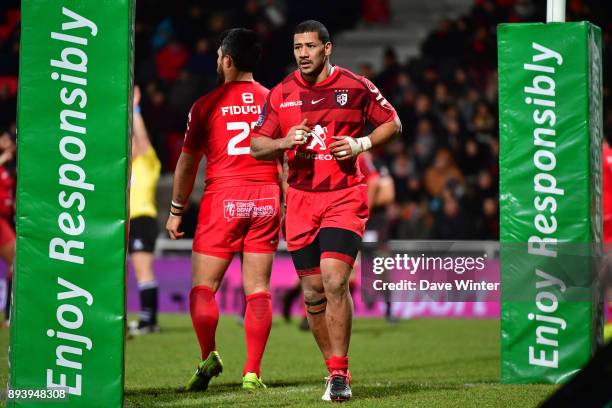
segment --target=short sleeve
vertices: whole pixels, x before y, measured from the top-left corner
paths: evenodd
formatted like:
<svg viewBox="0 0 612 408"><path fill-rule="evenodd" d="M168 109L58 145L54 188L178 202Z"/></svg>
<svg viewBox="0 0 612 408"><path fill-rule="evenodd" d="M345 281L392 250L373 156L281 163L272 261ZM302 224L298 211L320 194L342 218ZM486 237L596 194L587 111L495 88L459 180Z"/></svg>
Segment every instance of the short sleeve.
<svg viewBox="0 0 612 408"><path fill-rule="evenodd" d="M273 97L276 94L274 90L268 94L266 101L259 116L259 118L254 128L253 137L263 136L269 137L275 139L281 137L280 124L278 113L278 108Z"/></svg>
<svg viewBox="0 0 612 408"><path fill-rule="evenodd" d="M374 84L365 77L361 77L361 81L366 88L367 91L366 95L365 116L366 120L370 122L375 126L379 126L392 120L397 115L395 110L391 104L387 101Z"/></svg>
<svg viewBox="0 0 612 408"><path fill-rule="evenodd" d="M204 151L205 141L207 137L207 130L202 118L204 117L203 112L203 105L202 100L198 100L193 105L189 113L182 152L191 153L201 153Z"/></svg>

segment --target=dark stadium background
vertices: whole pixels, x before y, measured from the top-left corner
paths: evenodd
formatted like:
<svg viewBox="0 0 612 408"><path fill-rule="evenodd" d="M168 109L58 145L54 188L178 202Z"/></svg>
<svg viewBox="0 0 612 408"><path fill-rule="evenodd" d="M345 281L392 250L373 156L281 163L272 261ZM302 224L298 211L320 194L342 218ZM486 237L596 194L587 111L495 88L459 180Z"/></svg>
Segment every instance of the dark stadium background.
<svg viewBox="0 0 612 408"><path fill-rule="evenodd" d="M376 165L384 172L388 171L395 181L396 200L387 209L388 237L392 239L464 239L497 240L499 235L498 212L498 142L495 26L500 22L545 21L545 1L524 0L456 0L419 2L379 0L302 1L260 0L228 1L208 0L143 0L137 2L136 25L135 80L144 90L142 111L165 174L160 182L158 202L163 207L168 200L172 173L181 146L187 113L193 101L216 86L216 38L225 29L238 26L251 28L259 32L264 42L264 57L256 79L270 88L294 68L291 49L291 30L296 23L309 18L318 19L328 26L333 39L342 38L334 52L341 58L332 58L332 62L350 61L349 68L372 79L396 108L404 125L402 137L375 153ZM3 0L0 4L0 131L15 132L19 45L19 0ZM609 86L612 6L604 0L567 0L567 21L590 20L602 27L604 55L604 102L605 134L610 134L612 126Z"/></svg>
<svg viewBox="0 0 612 408"><path fill-rule="evenodd" d="M140 0L136 4L134 80L143 90L142 112L153 144L164 168L157 194L160 227L164 225L171 197L172 173L181 148L187 114L194 100L216 87L216 37L226 29L241 26L257 30L264 41L264 58L255 78L269 89L295 68L292 53L292 27L306 19L318 19L329 28L335 47L331 61L370 78L397 110L403 124L403 135L373 154L378 171L393 177L396 200L379 214L379 231L403 245L428 239L467 240L475 251L497 255L499 234L498 199L499 154L496 25L503 22L545 22L545 0ZM500 385L500 347L499 308L488 314L465 308L462 302L435 305L449 307L437 314L418 307L397 308L397 315L407 320L371 318L385 313L377 308L369 315L357 309L351 349L351 370L356 380L354 388L357 406L480 407L535 407L555 391L556 385ZM311 406L319 401L323 386L321 364L311 335L275 319L264 365L268 393L249 395L236 392L244 356L243 329L231 315L221 317L218 339L227 369L204 396L178 392L192 371L198 349L187 313L169 313L162 309L160 333L126 342L125 377L125 407L178 406ZM20 0L0 0L0 134L7 132L16 137L16 111L19 62ZM567 21L592 21L603 29L604 135L612 135L612 109L610 93L612 42L612 2L608 0L567 0ZM165 255L177 250L183 257L161 256L157 262L170 264L160 274L160 298L172 303L172 311L186 311L190 285L189 242L168 241L162 227L157 249ZM273 277L284 276L295 285L295 276L285 251L275 265ZM199 177L189 216L184 217L187 231L193 233L203 177ZM242 299L239 278L230 285L226 281L218 296L222 305L228 292ZM128 311L139 310L133 273L129 273ZM276 312L288 287L277 286L273 297ZM0 330L0 349L8 349L8 330ZM0 368L0 382L6 384L8 371ZM8 367L6 355L0 354L0 365ZM237 305L224 305L224 310L241 310ZM239 265L232 276L240 278ZM435 315L439 319L416 319Z"/></svg>

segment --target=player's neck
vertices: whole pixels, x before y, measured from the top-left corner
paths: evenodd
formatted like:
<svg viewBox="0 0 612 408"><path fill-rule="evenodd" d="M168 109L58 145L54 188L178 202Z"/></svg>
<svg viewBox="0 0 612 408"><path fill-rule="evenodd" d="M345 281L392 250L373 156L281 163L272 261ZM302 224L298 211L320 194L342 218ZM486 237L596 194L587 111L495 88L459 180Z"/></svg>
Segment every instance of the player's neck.
<svg viewBox="0 0 612 408"><path fill-rule="evenodd" d="M327 61L324 66L323 68L318 74L305 76L304 74L301 74L303 79L307 82L311 84L314 84L319 83L323 81L329 77L333 71L333 66L329 63L331 62Z"/></svg>
<svg viewBox="0 0 612 408"><path fill-rule="evenodd" d="M238 72L234 75L226 77L225 83L231 82L244 81L252 81L254 80L253 75L251 72Z"/></svg>

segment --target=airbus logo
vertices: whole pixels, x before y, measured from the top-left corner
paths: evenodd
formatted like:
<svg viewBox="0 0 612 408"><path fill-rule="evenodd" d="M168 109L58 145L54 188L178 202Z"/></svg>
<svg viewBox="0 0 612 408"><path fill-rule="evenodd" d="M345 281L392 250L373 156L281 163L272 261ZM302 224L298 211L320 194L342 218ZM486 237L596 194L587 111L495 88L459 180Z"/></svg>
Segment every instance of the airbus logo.
<svg viewBox="0 0 612 408"><path fill-rule="evenodd" d="M299 101L290 101L284 102L280 104L280 108L293 107L302 105L302 101L301 100Z"/></svg>

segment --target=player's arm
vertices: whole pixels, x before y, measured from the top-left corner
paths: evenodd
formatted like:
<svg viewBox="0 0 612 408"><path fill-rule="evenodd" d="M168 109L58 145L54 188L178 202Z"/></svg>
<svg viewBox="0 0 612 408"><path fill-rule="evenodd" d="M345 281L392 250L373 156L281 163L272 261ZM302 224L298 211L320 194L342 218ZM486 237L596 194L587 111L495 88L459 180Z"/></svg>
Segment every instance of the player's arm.
<svg viewBox="0 0 612 408"><path fill-rule="evenodd" d="M373 198L373 207L380 207L385 206L391 203L395 200L395 190L394 181L392 177L388 175L379 177L377 183L377 187L376 194Z"/></svg>
<svg viewBox="0 0 612 408"><path fill-rule="evenodd" d="M185 206L193 189L198 167L202 156L201 154L194 154L183 151L180 155L176 167L174 175L171 208L169 217L166 226L168 233L172 240L183 238L184 232L178 231L182 220L182 216Z"/></svg>
<svg viewBox="0 0 612 408"><path fill-rule="evenodd" d="M378 192L378 177L373 177L375 178L369 179L367 180L366 184L367 188L368 202L368 207L371 211L374 207L375 203L375 199Z"/></svg>
<svg viewBox="0 0 612 408"><path fill-rule="evenodd" d="M285 154L281 159L281 170L280 174L281 192L281 207L280 211L281 215L281 227L280 225L282 236L286 240L286 230L285 226L286 218L286 213L287 201L286 199L289 186L288 181L288 174L289 170L288 165L288 160Z"/></svg>
<svg viewBox="0 0 612 408"><path fill-rule="evenodd" d="M374 130L370 135L364 137L369 139L371 143L371 147L373 147L387 143L392 138L400 135L402 131L402 125L400 120L397 114L391 121L384 123L376 128Z"/></svg>
<svg viewBox="0 0 612 408"><path fill-rule="evenodd" d="M402 129L402 125L398 116L395 110L391 105L383 96L375 85L366 78L361 77L360 82L366 91L366 102L364 110L364 117L376 127L372 133L364 137L355 138L347 136L334 136L335 142L329 145L330 150L337 160L347 160L355 156L376 146L384 144L393 137L401 134Z"/></svg>
<svg viewBox="0 0 612 408"><path fill-rule="evenodd" d="M307 126L307 119L304 119L300 124L291 128L285 137L276 139L263 135L260 133L254 135L251 139L251 146L250 150L253 157L258 160L274 160L280 158L286 150L292 149L296 146L306 144L308 134L312 131L310 127Z"/></svg>
<svg viewBox="0 0 612 408"><path fill-rule="evenodd" d="M151 146L148 134L140 109L141 92L139 86L134 86L133 109L133 129L132 133L133 143L132 148L134 149L133 156L141 156L145 154Z"/></svg>
<svg viewBox="0 0 612 408"><path fill-rule="evenodd" d="M206 127L203 122L201 112L203 103L201 99L194 104L189 114L186 133L183 147L176 166L174 176L172 198L170 213L166 226L170 238L174 240L182 238L185 233L179 231L185 206L193 189L194 184L199 164L203 154L206 137Z"/></svg>
<svg viewBox="0 0 612 408"><path fill-rule="evenodd" d="M282 139L274 139L270 137L266 136L255 136L251 138L250 149L252 157L258 160L273 160L278 159L282 155L284 151L283 147L281 143Z"/></svg>
<svg viewBox="0 0 612 408"><path fill-rule="evenodd" d="M288 160L286 156L283 156L281 161L282 163L281 185L282 195L282 202L286 204L286 196L289 185L288 182L288 175L289 171Z"/></svg>
<svg viewBox="0 0 612 408"><path fill-rule="evenodd" d="M402 129L402 125L399 118L396 114L393 119L376 127L373 132L366 136L359 138L354 138L347 136L335 136L332 138L336 141L329 145L330 150L337 160L345 160L350 159L365 151L369 150L373 147L384 144L392 138L401 134Z"/></svg>

